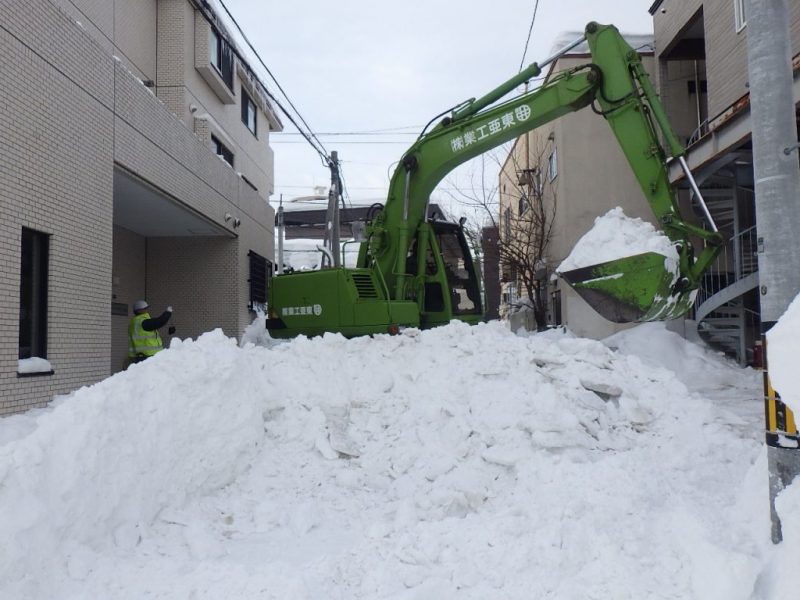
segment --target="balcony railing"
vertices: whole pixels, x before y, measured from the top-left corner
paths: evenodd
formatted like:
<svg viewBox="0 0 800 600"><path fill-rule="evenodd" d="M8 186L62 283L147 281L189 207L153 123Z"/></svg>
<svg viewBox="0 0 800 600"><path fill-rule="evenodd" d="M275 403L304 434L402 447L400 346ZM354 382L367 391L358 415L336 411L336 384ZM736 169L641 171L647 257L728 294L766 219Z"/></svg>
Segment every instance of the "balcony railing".
<svg viewBox="0 0 800 600"><path fill-rule="evenodd" d="M758 270L757 251L757 228L753 226L742 231L730 239L720 254L705 275L697 295L696 306L700 306L712 296L743 278Z"/></svg>

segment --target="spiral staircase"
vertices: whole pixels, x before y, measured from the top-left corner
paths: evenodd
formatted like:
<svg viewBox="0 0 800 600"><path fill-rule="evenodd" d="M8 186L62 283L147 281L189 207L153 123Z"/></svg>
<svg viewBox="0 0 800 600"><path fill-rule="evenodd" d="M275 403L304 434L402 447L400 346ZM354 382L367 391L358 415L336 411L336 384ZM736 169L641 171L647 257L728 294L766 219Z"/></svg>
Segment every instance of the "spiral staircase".
<svg viewBox="0 0 800 600"><path fill-rule="evenodd" d="M754 197L752 187L752 163L748 153L732 153L699 175L698 181L707 206L719 229L728 240L720 255L705 275L695 303L694 316L700 336L709 344L735 359L742 365L753 361L752 350L754 342L759 337L760 325L757 290L758 286L758 241L754 213ZM690 194L694 209L697 200Z"/></svg>

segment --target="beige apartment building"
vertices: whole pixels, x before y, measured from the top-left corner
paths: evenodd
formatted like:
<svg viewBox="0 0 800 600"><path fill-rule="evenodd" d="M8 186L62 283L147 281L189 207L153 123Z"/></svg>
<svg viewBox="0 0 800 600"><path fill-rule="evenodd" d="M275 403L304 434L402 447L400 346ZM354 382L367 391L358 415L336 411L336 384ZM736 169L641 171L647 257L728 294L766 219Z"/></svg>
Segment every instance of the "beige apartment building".
<svg viewBox="0 0 800 600"><path fill-rule="evenodd" d="M649 7L654 20L657 88L673 126L687 147L687 161L700 185L701 191L720 230L729 240L720 258L708 274L698 297L694 314L700 335L744 364L754 362L754 344L760 337L760 313L758 289L758 240L755 206L748 81L746 0L657 0ZM800 2L788 1L794 74L793 94L796 105L800 99ZM682 172L673 164L670 178L699 213Z"/></svg>
<svg viewBox="0 0 800 600"><path fill-rule="evenodd" d="M555 276L555 271L581 237L592 228L595 218L619 206L628 217L638 217L654 224L653 215L612 131L604 119L587 108L563 116L517 139L501 170L499 179L500 237L508 239L514 232L514 223L525 223L525 215L532 203L544 203L546 213L553 224L551 237L537 275L546 289L547 317L548 325L564 325L578 335L599 338L608 336L626 326L606 321L566 284ZM503 275L501 314L508 315L511 307L526 296L515 274L506 268ZM585 43L554 62L545 81L557 73L590 62L591 56ZM653 72L652 36L625 36L629 44L640 52L645 68ZM519 316L527 316L527 322L512 316L512 327L533 327L530 313L522 311ZM563 35L563 43L557 43L554 51L582 35L577 33Z"/></svg>
<svg viewBox="0 0 800 600"><path fill-rule="evenodd" d="M4 0L0 5L0 316L0 415L45 405L52 397L95 382L126 367L127 329L133 301L146 297L155 314L172 304L177 337L193 337L216 327L236 337L253 318L252 309L264 302L273 255L274 211L268 202L273 186L273 157L268 134L282 129L262 85L213 6L201 0ZM40 368L22 368L38 356Z"/></svg>

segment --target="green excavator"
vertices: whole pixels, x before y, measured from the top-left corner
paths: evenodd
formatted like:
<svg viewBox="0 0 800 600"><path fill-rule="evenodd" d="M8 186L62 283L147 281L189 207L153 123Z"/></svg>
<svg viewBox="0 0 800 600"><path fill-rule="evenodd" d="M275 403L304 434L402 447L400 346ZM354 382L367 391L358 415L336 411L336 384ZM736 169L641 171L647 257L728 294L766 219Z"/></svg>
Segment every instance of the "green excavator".
<svg viewBox="0 0 800 600"><path fill-rule="evenodd" d="M584 36L541 64L534 63L483 97L456 106L407 150L393 174L385 206L365 227L356 266L347 268L332 260L332 268L283 274L271 279L266 326L274 338L337 332L347 336L394 333L405 327L431 328L458 319L473 324L483 320L480 285L461 223L446 222L429 214L429 198L436 185L451 171L468 160L566 114L590 106L608 122L662 229L675 247L679 260L675 269L662 254L648 252L560 274L597 312L613 322L636 322L672 319L683 315L690 309L704 273L725 242L717 231L683 157L685 151L674 134L638 54L613 26L594 23L587 25ZM668 163L679 160L702 207L711 229L683 222L668 175ZM498 104L503 97L584 41L588 42L592 62L555 74L541 87ZM701 241L696 256L690 237ZM659 143L659 131L668 150Z"/></svg>

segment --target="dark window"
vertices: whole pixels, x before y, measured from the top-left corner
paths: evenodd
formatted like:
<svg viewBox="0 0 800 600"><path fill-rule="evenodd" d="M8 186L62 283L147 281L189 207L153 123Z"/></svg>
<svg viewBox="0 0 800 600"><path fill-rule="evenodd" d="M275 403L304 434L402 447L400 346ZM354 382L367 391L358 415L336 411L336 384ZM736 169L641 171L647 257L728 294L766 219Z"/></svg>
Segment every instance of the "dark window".
<svg viewBox="0 0 800 600"><path fill-rule="evenodd" d="M212 135L211 137L212 143L213 148L215 153L219 156L233 168L234 162L234 155L219 139Z"/></svg>
<svg viewBox="0 0 800 600"><path fill-rule="evenodd" d="M269 279L272 275L272 265L270 261L251 250L248 254L249 258L249 274L250 294L249 309L254 310L257 308L263 309L267 300L268 283Z"/></svg>
<svg viewBox="0 0 800 600"><path fill-rule="evenodd" d="M257 136L257 116L256 107L254 103L247 93L242 89L242 94L241 117L242 121L251 132L253 135Z"/></svg>
<svg viewBox="0 0 800 600"><path fill-rule="evenodd" d="M522 193L519 200L518 212L520 216L526 213L530 207L530 202L529 204L528 196L524 193Z"/></svg>
<svg viewBox="0 0 800 600"><path fill-rule="evenodd" d="M548 159L548 166L549 180L552 181L557 177L558 173L558 167L557 150L558 149L554 148Z"/></svg>
<svg viewBox="0 0 800 600"><path fill-rule="evenodd" d="M554 325L559 326L562 324L561 290L557 290L552 293L552 310Z"/></svg>
<svg viewBox="0 0 800 600"><path fill-rule="evenodd" d="M29 229L22 228L20 294L19 335L19 358L24 359L34 357L47 358L47 303L49 248L49 235Z"/></svg>
<svg viewBox="0 0 800 600"><path fill-rule="evenodd" d="M693 80L689 80L687 83L688 93L691 95L696 94L697 87L697 83ZM707 94L707 80L700 80L700 88L701 94Z"/></svg>
<svg viewBox="0 0 800 600"><path fill-rule="evenodd" d="M480 314L481 308L477 279L470 253L463 236L456 230L436 231L436 237L440 251L451 299L452 315Z"/></svg>
<svg viewBox="0 0 800 600"><path fill-rule="evenodd" d="M233 53L231 48L227 41L218 34L213 28L210 32L209 48L210 62L214 66L229 89L233 90Z"/></svg>

